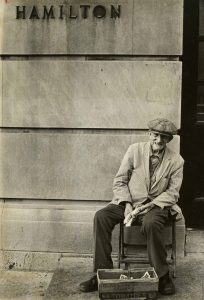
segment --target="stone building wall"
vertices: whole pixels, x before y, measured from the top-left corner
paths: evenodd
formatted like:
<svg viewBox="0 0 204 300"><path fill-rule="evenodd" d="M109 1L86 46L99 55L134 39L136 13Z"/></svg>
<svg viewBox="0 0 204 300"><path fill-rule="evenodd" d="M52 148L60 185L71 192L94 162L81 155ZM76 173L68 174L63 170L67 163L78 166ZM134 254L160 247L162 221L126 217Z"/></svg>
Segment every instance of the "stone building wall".
<svg viewBox="0 0 204 300"><path fill-rule="evenodd" d="M183 0L112 0L93 1L45 0L2 0L0 4L0 118L1 126L0 139L1 143L0 182L1 212L0 246L4 253L3 264L8 263L14 250L21 255L28 253L92 253L92 223L94 212L112 199L112 182L121 160L129 144L147 140L147 120L162 116L169 118L180 128L182 64L179 60L182 54ZM179 150L179 137L169 145L175 149ZM116 235L113 242L115 250L116 240Z"/></svg>

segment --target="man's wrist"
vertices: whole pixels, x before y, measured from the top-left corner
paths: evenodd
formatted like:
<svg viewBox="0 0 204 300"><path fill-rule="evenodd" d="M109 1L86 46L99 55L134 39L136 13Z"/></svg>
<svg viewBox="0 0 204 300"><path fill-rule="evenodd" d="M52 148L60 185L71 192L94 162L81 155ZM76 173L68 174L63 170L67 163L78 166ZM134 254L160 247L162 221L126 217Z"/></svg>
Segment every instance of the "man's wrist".
<svg viewBox="0 0 204 300"><path fill-rule="evenodd" d="M126 201L122 201L118 204L125 207L129 205L132 207L132 204L130 202Z"/></svg>
<svg viewBox="0 0 204 300"><path fill-rule="evenodd" d="M132 209L132 204L130 202L126 202L125 208L133 210Z"/></svg>

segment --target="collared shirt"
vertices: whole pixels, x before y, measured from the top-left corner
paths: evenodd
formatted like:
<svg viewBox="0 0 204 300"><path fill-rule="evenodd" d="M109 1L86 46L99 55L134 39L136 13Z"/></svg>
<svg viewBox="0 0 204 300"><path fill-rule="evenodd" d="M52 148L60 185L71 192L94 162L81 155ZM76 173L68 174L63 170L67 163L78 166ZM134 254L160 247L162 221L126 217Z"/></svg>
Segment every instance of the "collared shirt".
<svg viewBox="0 0 204 300"><path fill-rule="evenodd" d="M156 180L156 177L159 167L160 166L164 155L165 149L163 149L160 153L154 154L150 145L150 159L149 164L150 180L150 188L153 185Z"/></svg>

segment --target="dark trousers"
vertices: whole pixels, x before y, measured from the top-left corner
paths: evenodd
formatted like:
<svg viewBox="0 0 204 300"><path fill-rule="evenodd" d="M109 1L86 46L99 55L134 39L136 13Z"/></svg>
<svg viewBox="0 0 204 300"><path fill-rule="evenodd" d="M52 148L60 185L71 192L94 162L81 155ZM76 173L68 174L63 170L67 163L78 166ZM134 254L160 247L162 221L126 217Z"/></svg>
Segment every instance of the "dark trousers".
<svg viewBox="0 0 204 300"><path fill-rule="evenodd" d="M104 208L96 212L94 219L94 244L95 248L94 257L94 273L99 269L113 269L113 264L111 256L112 249L111 242L112 232L115 226L119 223L124 219L124 207L120 205L110 204ZM162 209L156 206L152 209L140 219L141 223L141 232L145 235L147 242L147 251L150 263L153 268L154 266L159 278L168 272L167 254L163 240L162 235L163 230L165 225L169 219L169 213L168 209Z"/></svg>

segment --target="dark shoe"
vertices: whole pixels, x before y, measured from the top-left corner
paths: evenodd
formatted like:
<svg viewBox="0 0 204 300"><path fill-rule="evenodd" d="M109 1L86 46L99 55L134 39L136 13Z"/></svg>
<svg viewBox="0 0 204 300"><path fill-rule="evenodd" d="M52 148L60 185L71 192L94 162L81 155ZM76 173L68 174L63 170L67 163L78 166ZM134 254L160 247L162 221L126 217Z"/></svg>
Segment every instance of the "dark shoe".
<svg viewBox="0 0 204 300"><path fill-rule="evenodd" d="M97 277L96 275L93 275L90 279L79 284L79 289L83 292L91 292L96 291L98 290L98 286Z"/></svg>
<svg viewBox="0 0 204 300"><path fill-rule="evenodd" d="M175 294L175 287L173 282L170 276L169 277L169 272L163 276L159 279L159 292L164 295L170 295Z"/></svg>

